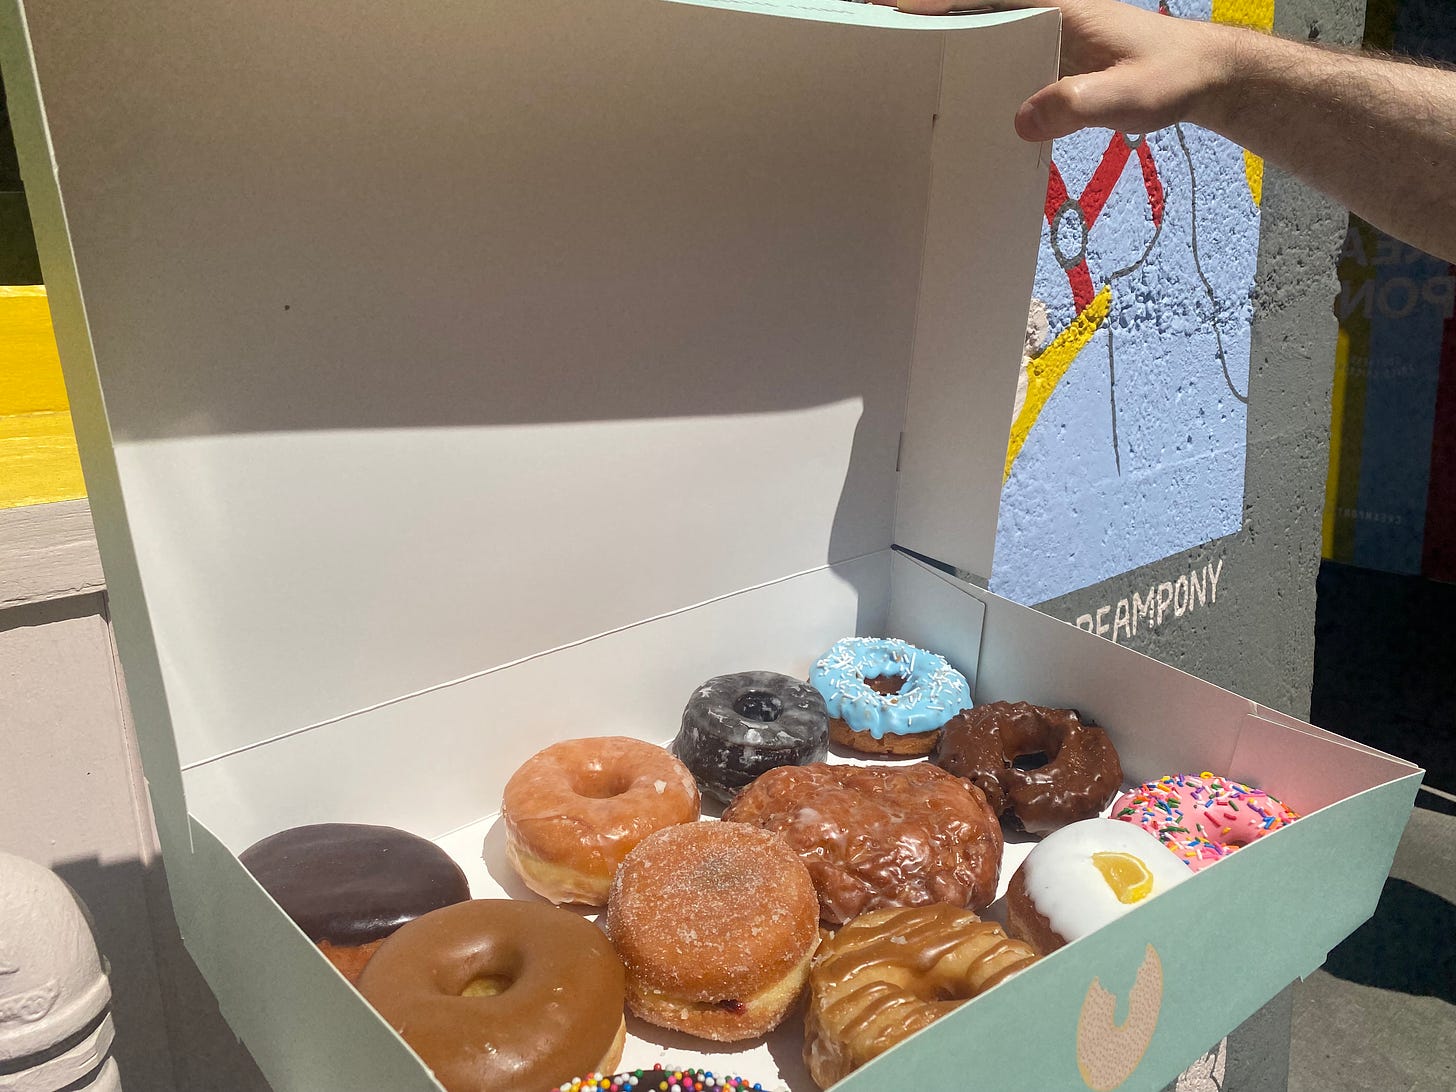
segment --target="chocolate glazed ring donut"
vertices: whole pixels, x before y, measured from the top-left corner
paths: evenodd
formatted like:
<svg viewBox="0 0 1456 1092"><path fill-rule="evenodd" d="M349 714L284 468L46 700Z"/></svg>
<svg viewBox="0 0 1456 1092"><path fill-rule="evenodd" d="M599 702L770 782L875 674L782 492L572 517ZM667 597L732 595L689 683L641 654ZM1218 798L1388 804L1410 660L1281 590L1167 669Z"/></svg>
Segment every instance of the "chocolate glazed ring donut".
<svg viewBox="0 0 1456 1092"><path fill-rule="evenodd" d="M695 690L684 711L680 731L670 748L692 773L702 791L724 803L761 774L778 766L814 764L826 758L829 732L826 705L816 688L803 681L773 672L755 671L714 677Z"/></svg>
<svg viewBox="0 0 1456 1092"><path fill-rule="evenodd" d="M394 1027L449 1092L534 1092L559 1086L577 1073L610 1071L619 1063L624 1041L625 969L605 935L589 922L570 912L535 903L506 900L474 900L434 911L401 928L381 946L358 981L360 993Z"/></svg>
<svg viewBox="0 0 1456 1092"><path fill-rule="evenodd" d="M931 761L949 772L969 780L982 790L995 813L1011 813L1029 833L1044 834L1073 822L1095 817L1120 789L1123 775L1117 753L1105 731L1091 722L1083 722L1075 710L1043 708L1026 702L996 702L964 711L948 722ZM1033 768L1018 768L1017 761L1044 755L1046 762Z"/></svg>

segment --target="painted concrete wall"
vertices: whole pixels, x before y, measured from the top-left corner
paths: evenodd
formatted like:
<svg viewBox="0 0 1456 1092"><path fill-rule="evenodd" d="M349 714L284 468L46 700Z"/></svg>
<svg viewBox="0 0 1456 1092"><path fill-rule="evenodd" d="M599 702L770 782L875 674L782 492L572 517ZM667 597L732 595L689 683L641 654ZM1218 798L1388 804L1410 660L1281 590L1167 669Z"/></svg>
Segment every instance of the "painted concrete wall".
<svg viewBox="0 0 1456 1092"><path fill-rule="evenodd" d="M1336 308L1341 328L1336 360L1331 460L1324 530L1324 556L1347 564L1456 582L1456 266L1398 242L1353 216L1340 262L1341 289ZM1364 39L1368 47L1445 62L1456 61L1456 7L1447 0L1370 0Z"/></svg>
<svg viewBox="0 0 1456 1092"><path fill-rule="evenodd" d="M1236 527L1186 544L1170 538L1159 559L1041 602L1046 611L1252 697L1299 715L1307 714L1313 663L1315 583L1319 560L1336 332L1332 304L1339 291L1334 265L1348 221L1344 210L1272 169L1264 176L1248 355L1246 445ZM1274 29L1287 37L1351 44L1360 42L1365 6L1357 0L1277 0ZM1157 428L1162 401L1151 398L1120 401L1121 431ZM1108 522L1093 520L1082 526L1082 537L1096 541L1109 532ZM1190 477L1206 472L1195 462L1180 467ZM1055 552L1045 550L1042 564L1059 565Z"/></svg>
<svg viewBox="0 0 1456 1092"><path fill-rule="evenodd" d="M991 588L1020 602L1041 602L1239 530L1242 512L1247 426L1246 410L1255 265L1259 238L1262 161L1197 125L1178 125L1143 137L1090 129L1054 143L1029 337L1032 353L1012 429ZM1183 17L1249 23L1265 30L1272 24L1274 0L1128 0L1137 6Z"/></svg>

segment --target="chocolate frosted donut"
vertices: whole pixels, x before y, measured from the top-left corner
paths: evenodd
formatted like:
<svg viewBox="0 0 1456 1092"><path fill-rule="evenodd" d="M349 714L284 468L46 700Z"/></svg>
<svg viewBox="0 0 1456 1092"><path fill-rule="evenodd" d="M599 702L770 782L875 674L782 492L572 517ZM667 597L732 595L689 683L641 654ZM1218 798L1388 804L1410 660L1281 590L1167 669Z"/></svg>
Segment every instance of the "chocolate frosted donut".
<svg viewBox="0 0 1456 1092"><path fill-rule="evenodd" d="M736 792L768 770L785 765L803 765L823 760L827 753L828 719L824 700L814 687L803 681L772 672L758 671L714 677L697 688L684 709L681 729L670 748L692 772L702 791L726 803Z"/></svg>
<svg viewBox="0 0 1456 1092"><path fill-rule="evenodd" d="M948 721L931 761L949 772L977 784L997 815L1010 812L1029 833L1044 834L1070 823L1095 817L1120 789L1123 775L1117 753L1105 731L1091 722L1083 722L1075 710L1043 708L1026 702L996 702L965 711ZM1029 769L1017 768L1017 760L1044 755L1046 763Z"/></svg>
<svg viewBox="0 0 1456 1092"><path fill-rule="evenodd" d="M465 874L444 851L424 838L387 826L329 823L291 828L259 841L240 855L241 862L284 911L352 983L380 943L402 925L433 910L471 898Z"/></svg>
<svg viewBox="0 0 1456 1092"><path fill-rule="evenodd" d="M980 910L995 898L1003 845L1001 827L979 789L928 764L895 767L816 764L804 767L781 767L764 774L738 795L723 815L725 820L751 823L779 833L807 865L819 898L821 919L834 927L870 910L941 903Z"/></svg>

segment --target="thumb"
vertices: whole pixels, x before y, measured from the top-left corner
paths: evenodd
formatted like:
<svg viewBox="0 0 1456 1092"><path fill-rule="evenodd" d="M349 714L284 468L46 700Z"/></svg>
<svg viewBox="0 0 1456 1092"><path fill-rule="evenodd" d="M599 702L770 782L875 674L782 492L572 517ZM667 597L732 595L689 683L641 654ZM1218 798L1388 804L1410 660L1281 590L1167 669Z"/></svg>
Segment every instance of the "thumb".
<svg viewBox="0 0 1456 1092"><path fill-rule="evenodd" d="M1118 67L1102 71L1066 77L1040 90L1024 102L1017 112L1015 125L1018 135L1030 142L1040 142L1065 136L1085 128L1107 128L1130 132L1148 132L1161 127L1139 89L1137 80Z"/></svg>

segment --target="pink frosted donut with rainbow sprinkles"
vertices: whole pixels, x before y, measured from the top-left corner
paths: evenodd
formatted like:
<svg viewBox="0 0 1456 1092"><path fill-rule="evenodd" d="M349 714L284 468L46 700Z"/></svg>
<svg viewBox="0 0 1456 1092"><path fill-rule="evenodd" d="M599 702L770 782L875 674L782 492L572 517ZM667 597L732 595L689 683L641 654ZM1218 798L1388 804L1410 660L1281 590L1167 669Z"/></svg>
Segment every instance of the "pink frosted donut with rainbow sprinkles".
<svg viewBox="0 0 1456 1092"><path fill-rule="evenodd" d="M1200 775L1169 775L1143 784L1121 795L1114 803L1110 817L1136 824L1154 835L1195 872L1298 818L1295 812L1263 791L1205 772Z"/></svg>

